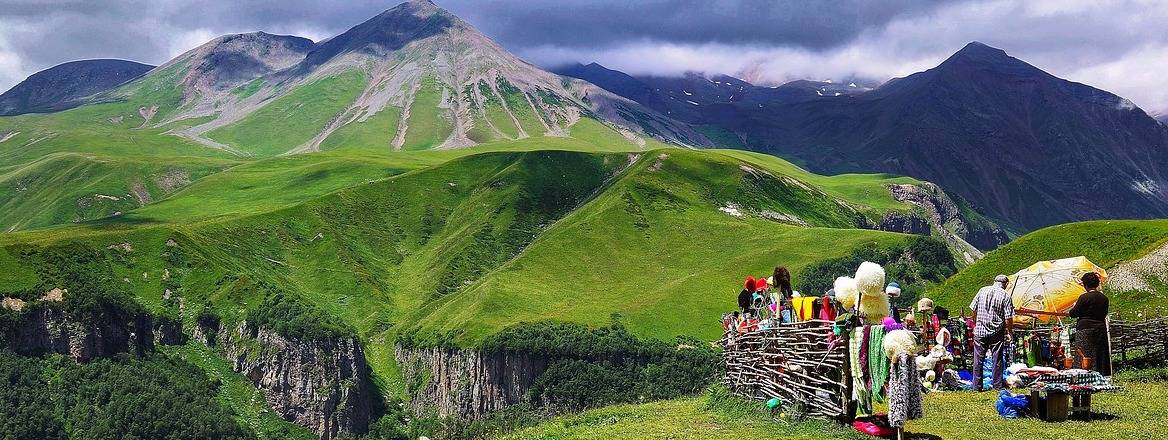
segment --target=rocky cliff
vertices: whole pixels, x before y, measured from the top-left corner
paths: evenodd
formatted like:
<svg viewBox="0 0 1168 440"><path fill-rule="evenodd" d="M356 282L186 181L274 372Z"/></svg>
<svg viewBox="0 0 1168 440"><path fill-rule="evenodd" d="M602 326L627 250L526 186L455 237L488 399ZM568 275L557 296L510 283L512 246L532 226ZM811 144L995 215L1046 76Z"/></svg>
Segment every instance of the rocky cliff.
<svg viewBox="0 0 1168 440"><path fill-rule="evenodd" d="M27 355L39 355L47 353L56 353L68 356L78 362L85 362L99 358L108 357L118 353L128 352L140 355L154 349L153 319L147 314L136 315L125 321L106 321L84 322L73 319L57 304L40 304L29 307L25 310L14 310L16 319L10 321L0 337L0 343L16 353Z"/></svg>
<svg viewBox="0 0 1168 440"><path fill-rule="evenodd" d="M375 393L364 353L356 338L333 338L317 340L301 340L284 337L272 331L243 323L231 330L223 328L211 333L205 329L197 329L198 336L218 338L212 342L231 364L234 370L249 378L254 385L262 391L272 409L286 420L311 429L323 440L366 432L370 420Z"/></svg>
<svg viewBox="0 0 1168 440"><path fill-rule="evenodd" d="M405 348L398 346L395 351L395 356L407 383L411 409L417 414L435 413L440 416L456 416L472 419L480 418L493 411L526 401L528 390L537 377L545 371L548 365L546 359L524 354L508 353L485 353L475 350L439 348Z"/></svg>
<svg viewBox="0 0 1168 440"><path fill-rule="evenodd" d="M924 235L936 234L946 241L968 264L983 256L983 250L991 250L1005 243L1009 240L1005 232L995 224L983 218L966 213L954 199L949 196L938 186L926 182L919 184L895 184L887 186L894 199L911 204L916 208L908 212L892 212L884 215L878 224L860 226L888 231Z"/></svg>

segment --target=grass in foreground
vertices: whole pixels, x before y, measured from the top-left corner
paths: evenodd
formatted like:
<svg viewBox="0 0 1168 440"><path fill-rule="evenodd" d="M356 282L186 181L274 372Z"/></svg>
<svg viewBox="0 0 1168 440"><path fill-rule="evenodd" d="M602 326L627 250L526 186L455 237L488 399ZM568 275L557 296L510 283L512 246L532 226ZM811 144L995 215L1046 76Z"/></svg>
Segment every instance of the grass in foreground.
<svg viewBox="0 0 1168 440"><path fill-rule="evenodd" d="M609 439L613 438L736 439L866 439L873 438L855 433L851 428L815 420L796 422L786 418L772 418L762 410L762 402L729 402L713 393L705 396L641 404L613 406L556 418L505 437L512 439ZM926 394L925 399L925 418L908 422L905 438L995 440L1015 438L1054 439L1089 438L1108 439L1159 438L1157 427L1168 425L1168 416L1158 403L1168 399L1168 382L1124 383L1125 392L1097 394L1093 403L1094 411L1105 414L1098 420L1050 423L1031 418L1003 419L995 411L996 394L960 392Z"/></svg>

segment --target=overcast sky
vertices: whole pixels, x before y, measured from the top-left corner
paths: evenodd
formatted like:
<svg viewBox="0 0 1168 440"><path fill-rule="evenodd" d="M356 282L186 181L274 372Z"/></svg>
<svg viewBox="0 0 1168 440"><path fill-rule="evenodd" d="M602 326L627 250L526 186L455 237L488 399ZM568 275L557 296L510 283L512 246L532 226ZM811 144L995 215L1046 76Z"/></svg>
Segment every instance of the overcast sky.
<svg viewBox="0 0 1168 440"><path fill-rule="evenodd" d="M932 67L970 41L977 40L1002 49L1056 75L1112 91L1131 100L1152 113L1168 111L1168 88L1162 84L1168 74L1168 0L1109 1L1105 0L951 1L901 0L869 1L705 0L437 0L438 4L463 18L521 57L542 66L593 61L633 74L675 74L689 70L737 75L758 83L776 83L794 79L842 79L854 76L881 81ZM220 34L259 31L306 36L319 42L397 4L397 0L330 2L293 0L0 0L0 90L6 90L33 72L73 59L118 57L157 65Z"/></svg>

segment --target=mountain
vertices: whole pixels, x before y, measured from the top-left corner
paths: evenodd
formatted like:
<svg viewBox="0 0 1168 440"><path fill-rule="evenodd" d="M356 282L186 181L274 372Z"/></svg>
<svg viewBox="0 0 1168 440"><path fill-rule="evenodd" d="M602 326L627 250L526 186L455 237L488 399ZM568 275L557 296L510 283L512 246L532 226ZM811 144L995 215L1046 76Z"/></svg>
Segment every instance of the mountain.
<svg viewBox="0 0 1168 440"><path fill-rule="evenodd" d="M155 66L130 61L113 59L94 59L67 62L36 73L0 95L0 116L60 111L86 103L82 98L111 89L141 76Z"/></svg>
<svg viewBox="0 0 1168 440"><path fill-rule="evenodd" d="M1168 127L1157 122L1128 100L1089 86L1060 79L996 49L974 41L933 69L889 81L875 89L845 93L849 87L802 81L773 88L747 87L737 101L698 102L693 113L670 113L688 123L718 127L733 133L750 149L783 155L821 173L879 171L913 176L936 183L969 201L980 211L1021 232L1060 222L1106 218L1144 218L1168 216ZM645 104L664 112L673 109L656 98L643 99Z"/></svg>
<svg viewBox="0 0 1168 440"><path fill-rule="evenodd" d="M639 146L664 142L698 146L711 144L700 132L643 106L582 81L561 77L520 60L459 18L427 1L417 0L394 7L334 37L315 45L303 39L257 34L221 37L154 70L151 74L110 94L112 98L139 104L154 127L189 120L199 122L173 132L205 145L243 155L262 156L345 147L403 150L462 148L490 142L545 137L580 137Z"/></svg>
<svg viewBox="0 0 1168 440"><path fill-rule="evenodd" d="M1167 125L1168 125L1168 112L1162 112L1153 116L1159 121Z"/></svg>

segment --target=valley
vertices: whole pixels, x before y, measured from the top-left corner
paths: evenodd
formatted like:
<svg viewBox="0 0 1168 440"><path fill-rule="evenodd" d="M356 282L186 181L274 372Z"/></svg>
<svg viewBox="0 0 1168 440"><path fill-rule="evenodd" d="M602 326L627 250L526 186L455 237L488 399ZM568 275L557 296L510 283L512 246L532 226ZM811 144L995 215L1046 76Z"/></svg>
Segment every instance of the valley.
<svg viewBox="0 0 1168 440"><path fill-rule="evenodd" d="M320 41L260 31L218 36L155 66L122 60L83 60L46 69L0 96L0 371L13 384L0 392L0 435L30 438L414 439L429 438L857 437L851 429L822 421L774 417L719 385L721 317L732 310L744 277L789 268L795 290L818 298L861 261L878 262L903 289L895 305L906 311L924 296L957 311L997 273L1011 273L1038 260L1084 255L1112 273L1113 312L1124 317L1158 316L1168 304L1164 262L1168 232L1165 168L1168 128L1111 93L1056 78L995 48L972 42L936 68L880 84L799 80L768 88L725 75L633 76L592 63L548 71L516 56L458 16L426 0L402 3ZM963 408L957 424L916 420L908 429L957 437L991 417L989 403L952 394L927 403ZM1136 415L1108 424L1123 434L1158 418L1127 400L1162 398L1160 382L1103 399ZM1044 427L1026 424L1023 432L1040 435Z"/></svg>

